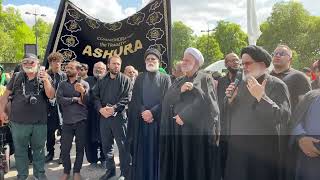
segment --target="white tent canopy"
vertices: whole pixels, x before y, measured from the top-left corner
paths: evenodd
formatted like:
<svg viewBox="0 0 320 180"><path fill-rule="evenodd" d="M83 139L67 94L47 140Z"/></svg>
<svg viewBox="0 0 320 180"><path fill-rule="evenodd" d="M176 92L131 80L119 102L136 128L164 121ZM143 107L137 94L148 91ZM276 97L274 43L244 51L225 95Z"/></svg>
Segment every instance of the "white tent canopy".
<svg viewBox="0 0 320 180"><path fill-rule="evenodd" d="M218 61L217 61L211 64L204 69L205 71L216 72L222 73L223 71L227 69L225 66L224 60L220 60Z"/></svg>

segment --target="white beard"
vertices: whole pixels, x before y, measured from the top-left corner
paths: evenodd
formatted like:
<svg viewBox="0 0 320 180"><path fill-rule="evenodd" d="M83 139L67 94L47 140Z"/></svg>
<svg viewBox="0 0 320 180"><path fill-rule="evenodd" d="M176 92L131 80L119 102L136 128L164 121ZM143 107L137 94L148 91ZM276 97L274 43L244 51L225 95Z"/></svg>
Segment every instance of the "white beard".
<svg viewBox="0 0 320 180"><path fill-rule="evenodd" d="M23 67L24 72L27 73L34 73L38 71L38 66L30 68Z"/></svg>
<svg viewBox="0 0 320 180"><path fill-rule="evenodd" d="M101 79L106 75L102 74L93 72L94 77L96 77L97 79Z"/></svg>
<svg viewBox="0 0 320 180"><path fill-rule="evenodd" d="M159 69L159 64L157 64L154 66L148 66L148 64L146 64L146 70L149 72L157 72Z"/></svg>
<svg viewBox="0 0 320 180"><path fill-rule="evenodd" d="M255 78L256 79L257 79L265 73L265 71L261 71L257 70L256 71L248 74L244 74L243 72L243 81L246 81L250 75L251 76Z"/></svg>
<svg viewBox="0 0 320 180"><path fill-rule="evenodd" d="M184 73L189 72L193 70L193 66L185 66L187 67L181 66L181 71Z"/></svg>

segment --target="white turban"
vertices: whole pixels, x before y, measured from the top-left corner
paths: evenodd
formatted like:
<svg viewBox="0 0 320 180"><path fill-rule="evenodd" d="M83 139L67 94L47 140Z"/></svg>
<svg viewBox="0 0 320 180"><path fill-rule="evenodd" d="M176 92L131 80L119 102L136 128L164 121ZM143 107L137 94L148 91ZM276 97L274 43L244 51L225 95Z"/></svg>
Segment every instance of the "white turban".
<svg viewBox="0 0 320 180"><path fill-rule="evenodd" d="M187 54L187 53L192 55L196 60L196 61L200 62L199 63L200 68L204 63L204 59L202 54L199 50L195 48L190 47L185 50L184 55Z"/></svg>

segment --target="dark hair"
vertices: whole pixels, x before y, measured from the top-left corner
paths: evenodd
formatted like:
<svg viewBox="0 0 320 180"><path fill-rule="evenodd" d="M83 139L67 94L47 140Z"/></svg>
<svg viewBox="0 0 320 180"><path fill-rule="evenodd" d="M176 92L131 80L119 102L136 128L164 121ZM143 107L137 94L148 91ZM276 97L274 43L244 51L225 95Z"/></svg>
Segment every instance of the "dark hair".
<svg viewBox="0 0 320 180"><path fill-rule="evenodd" d="M108 58L107 63L108 64L110 64L111 59L115 58L120 60L122 64L122 60L120 56L118 55L112 55L112 56Z"/></svg>
<svg viewBox="0 0 320 180"><path fill-rule="evenodd" d="M313 71L308 67L304 67L304 68L301 70L305 73Z"/></svg>
<svg viewBox="0 0 320 180"><path fill-rule="evenodd" d="M48 61L49 63L55 60L60 60L62 62L64 59L63 55L61 53L57 52L53 52L49 54L51 55L48 56Z"/></svg>
<svg viewBox="0 0 320 180"><path fill-rule="evenodd" d="M82 68L82 64L79 62L75 60L73 60L68 63L75 63L76 65L76 69L79 70Z"/></svg>
<svg viewBox="0 0 320 180"><path fill-rule="evenodd" d="M83 63L81 63L81 68L85 68L83 69L88 70L89 68L87 64Z"/></svg>

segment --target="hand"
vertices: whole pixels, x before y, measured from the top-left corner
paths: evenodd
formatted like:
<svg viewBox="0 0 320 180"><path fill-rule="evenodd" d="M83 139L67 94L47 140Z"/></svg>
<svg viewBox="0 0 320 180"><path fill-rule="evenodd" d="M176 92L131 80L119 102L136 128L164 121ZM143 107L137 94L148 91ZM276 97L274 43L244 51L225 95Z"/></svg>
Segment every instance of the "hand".
<svg viewBox="0 0 320 180"><path fill-rule="evenodd" d="M141 115L143 119L146 123L152 123L153 121L153 116L150 110L146 110L142 112Z"/></svg>
<svg viewBox="0 0 320 180"><path fill-rule="evenodd" d="M181 116L177 115L173 118L175 119L177 124L181 126L185 124L184 123L180 117Z"/></svg>
<svg viewBox="0 0 320 180"><path fill-rule="evenodd" d="M112 114L110 114L107 110L106 112L106 107L102 108L101 107L99 111L101 115L105 118L109 118Z"/></svg>
<svg viewBox="0 0 320 180"><path fill-rule="evenodd" d="M8 118L7 114L5 112L1 112L0 115L0 121L2 125L4 123L7 122Z"/></svg>
<svg viewBox="0 0 320 180"><path fill-rule="evenodd" d="M191 91L193 88L193 83L189 82L187 82L183 84L181 88L181 93L183 93L187 91Z"/></svg>
<svg viewBox="0 0 320 180"><path fill-rule="evenodd" d="M238 91L238 87L235 87L235 83L231 83L228 87L225 92L226 96L228 99L228 103L231 104L234 100L237 95ZM232 93L233 91L233 95Z"/></svg>
<svg viewBox="0 0 320 180"><path fill-rule="evenodd" d="M86 90L85 89L83 85L84 84L78 83L77 82L74 86L75 90L80 93L83 94L84 94Z"/></svg>
<svg viewBox="0 0 320 180"><path fill-rule="evenodd" d="M301 137L303 138L299 139L299 146L302 151L303 151L306 156L311 157L318 157L320 155L320 151L314 146L314 143L320 143L320 140L310 137Z"/></svg>
<svg viewBox="0 0 320 180"><path fill-rule="evenodd" d="M114 114L115 110L114 107L106 106L105 109L106 110L109 115L110 113L110 116Z"/></svg>
<svg viewBox="0 0 320 180"><path fill-rule="evenodd" d="M251 95L256 98L259 103L260 101L265 94L265 90L266 82L268 81L264 80L261 85L254 77L250 76L247 81L247 87Z"/></svg>
<svg viewBox="0 0 320 180"><path fill-rule="evenodd" d="M72 100L73 102L77 102L79 104L83 105L83 103L80 97L73 97Z"/></svg>
<svg viewBox="0 0 320 180"><path fill-rule="evenodd" d="M45 71L39 71L39 78L44 82L49 82L48 76L49 77L48 73Z"/></svg>

